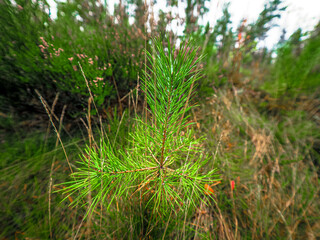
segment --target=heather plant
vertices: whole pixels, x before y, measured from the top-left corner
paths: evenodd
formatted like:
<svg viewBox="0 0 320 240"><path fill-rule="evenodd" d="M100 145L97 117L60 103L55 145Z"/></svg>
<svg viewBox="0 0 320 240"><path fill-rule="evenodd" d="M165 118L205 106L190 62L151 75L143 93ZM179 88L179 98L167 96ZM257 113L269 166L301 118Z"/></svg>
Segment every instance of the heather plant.
<svg viewBox="0 0 320 240"><path fill-rule="evenodd" d="M64 48L64 45L58 40L56 41L57 37L52 36L51 39L47 40L42 37L40 37L41 44L38 44L44 58L49 63L45 65L47 72L49 70L54 83L60 91L70 92L74 97L79 96L84 102L84 98L89 95L87 84L89 85L97 106L101 106L108 96L112 95L111 76L112 78L112 67L111 63L99 63L99 57L96 55L88 55L83 51L79 51L83 53L75 53L69 48ZM86 72L87 82L83 79L82 71Z"/></svg>
<svg viewBox="0 0 320 240"><path fill-rule="evenodd" d="M107 14L106 6L102 5L97 6L94 1L74 1L67 3L58 3L58 17L52 24L52 35L48 41L53 42L49 45L48 52L49 56L44 54L45 59L50 57L49 70L59 89L66 91L70 91L75 96L81 96L74 101L79 101L84 105L86 101L80 101L86 99L89 95L88 84L93 95L95 102L98 107L105 103L113 100L127 92L134 87L142 65L143 56L142 55L144 36L141 30L134 26L129 25L126 13L122 11L118 18L119 22L115 23L114 17ZM83 80L82 69L86 74L87 82ZM55 53L60 49L64 50L60 55Z"/></svg>
<svg viewBox="0 0 320 240"><path fill-rule="evenodd" d="M142 29L136 25L130 25L128 21L128 15L120 6L114 16L109 15L105 5L98 5L93 1L69 1L65 3L57 2L57 19L51 19L50 12L50 6L45 3L26 1L2 1L0 5L0 15L2 37L0 44L1 55L0 59L1 65L0 69L2 73L0 79L3 87L1 93L6 101L16 109L34 111L34 100L36 96L34 89L39 90L49 102L53 101L56 91L61 94L63 100L59 102L59 108L68 103L68 115L77 116L86 105L89 94L87 85L89 85L97 106L101 107L117 101L129 91L135 87L144 60L143 51L145 44L145 35ZM86 74L88 82L84 82L80 66Z"/></svg>
<svg viewBox="0 0 320 240"><path fill-rule="evenodd" d="M196 82L201 76L201 71L196 68L202 57L196 58L196 50L190 44L182 45L175 57L175 47L168 44L166 51L160 41L154 40L154 51L156 55L146 52L151 66L144 73L142 89L145 93L147 118L137 116L134 123L135 127L129 135L128 144L117 148L110 141L103 139L94 147L87 147L77 170L71 176L73 180L63 184L67 185L62 191L67 194L65 199L75 194L77 198L70 204L75 206L89 204L89 210L87 214L91 213L99 203L109 208L114 201L121 199L125 201L133 201L135 195L139 202L143 201L149 211L149 218L167 218L170 212L176 213L182 210L186 210L189 205L196 206L201 202L211 197L211 192L206 194L210 185L217 180L216 169L205 170L201 168L209 161L201 146L203 138L196 138L191 127L192 123L189 118L189 112L193 107L190 102ZM86 201L89 194L92 198L90 204Z"/></svg>

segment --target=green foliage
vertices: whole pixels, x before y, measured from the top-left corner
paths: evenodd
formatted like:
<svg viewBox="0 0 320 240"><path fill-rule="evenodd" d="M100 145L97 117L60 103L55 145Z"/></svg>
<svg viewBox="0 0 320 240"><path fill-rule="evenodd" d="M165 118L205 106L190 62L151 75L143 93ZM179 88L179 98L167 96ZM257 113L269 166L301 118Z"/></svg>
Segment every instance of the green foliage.
<svg viewBox="0 0 320 240"><path fill-rule="evenodd" d="M281 12L285 11L286 7L282 7L283 1L281 0L273 0L268 2L268 4L265 4L263 11L259 14L257 21L251 24L250 23L246 32L250 37L251 38L247 40L249 41L253 41L258 39L261 40L265 39L269 30L275 26L275 24L273 20L281 17Z"/></svg>
<svg viewBox="0 0 320 240"><path fill-rule="evenodd" d="M217 21L214 26L210 26L209 23L205 26L199 26L197 31L192 31L181 38L191 36L196 39L205 57L203 61L204 68L206 72L207 78L202 79L199 85L201 93L205 94L212 93L212 86L216 87L220 87L228 83L239 84L245 76L251 77L252 69L252 65L258 58L261 62L265 61L269 63L270 55L268 51L267 52L257 49L258 42L266 37L269 30L275 26L275 20L281 16L281 14L286 8L281 6L283 2L280 0L269 1L260 13L256 21L248 24L245 18L239 24L237 29L232 29L232 25L231 15L229 11L229 3L224 5L222 10L223 14Z"/></svg>
<svg viewBox="0 0 320 240"><path fill-rule="evenodd" d="M290 39L281 46L277 51L277 56L272 71L271 69L272 76L271 80L265 83L264 88L275 96L280 96L286 94L294 96L302 92L305 93L313 93L320 85L320 74L318 70L320 66L319 64L320 58L320 39L319 28L320 24L318 24L313 31L309 34L307 39L302 40L302 34L301 29L297 30L290 38Z"/></svg>
<svg viewBox="0 0 320 240"><path fill-rule="evenodd" d="M140 118L136 118L136 128L130 135L130 144L124 150L120 149L114 150L109 142L102 141L98 149L88 147L86 151L87 155L83 156L78 171L72 174L73 181L68 182L64 192L68 194L66 198L76 192L78 196L72 204L77 205L93 191L92 205L88 207L93 210L100 201L109 207L115 199L123 198L127 201L139 191L146 199L145 205L151 209L153 217L167 218L170 212L185 208L186 202L190 202L193 207L200 201L206 199L207 196L203 196L205 191L205 184L217 181L216 169L205 172L199 172L208 160L203 153L200 146L202 139L194 139L192 130L188 129L188 113L191 108L189 104L191 94L195 83L200 78L200 72L195 67L201 58L196 59L196 50L189 44L182 46L175 58L174 56L175 48L169 45L167 52L159 41L154 41L156 57L148 53L148 58L152 66L144 75L142 90L145 92L148 106L148 113L150 117L147 122Z"/></svg>
<svg viewBox="0 0 320 240"><path fill-rule="evenodd" d="M10 1L5 0L0 3L0 30L1 34L0 49L0 75L1 93L10 105L21 111L22 110L33 108L31 101L33 88L37 88L44 91L49 96L51 95L49 91L45 91L45 89L53 90L53 83L46 78L44 68L45 63L40 54L40 51L37 45L41 32L45 35L48 31L47 27L48 21L48 15L42 11L41 7L38 2L34 3L31 1L16 1L17 5L14 6ZM8 106L3 106L5 111L8 110Z"/></svg>
<svg viewBox="0 0 320 240"><path fill-rule="evenodd" d="M186 16L186 22L185 29L185 33L189 34L195 31L199 28L199 24L197 22L199 17L203 17L205 13L207 13L209 10L205 5L206 2L208 2L208 0L187 0L187 6L185 10ZM197 11L197 15L194 14L195 9ZM175 3L175 1L172 2Z"/></svg>

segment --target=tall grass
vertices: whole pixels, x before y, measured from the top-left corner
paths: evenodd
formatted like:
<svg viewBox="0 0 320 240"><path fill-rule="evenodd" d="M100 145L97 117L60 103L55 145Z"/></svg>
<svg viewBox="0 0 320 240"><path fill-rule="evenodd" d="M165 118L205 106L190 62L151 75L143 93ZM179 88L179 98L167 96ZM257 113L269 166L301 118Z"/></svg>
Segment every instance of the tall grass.
<svg viewBox="0 0 320 240"><path fill-rule="evenodd" d="M203 231L211 230L207 238L214 239L287 239L316 238L319 234L319 218L317 214L319 210L319 177L317 173L319 163L313 160L320 158L314 156L313 144L319 137L317 124L310 119L307 114L302 114L302 106L281 116L273 117L269 115L262 115L257 111L250 98L250 90L245 90L240 94L235 90L219 91L215 97L208 99L208 103L203 105L203 110L195 115L206 116L201 119L202 131L208 132L207 148L215 157L215 162L221 168L223 179L222 184L218 186L217 197L217 206L207 209L202 222ZM230 184L233 180L236 184L233 190Z"/></svg>

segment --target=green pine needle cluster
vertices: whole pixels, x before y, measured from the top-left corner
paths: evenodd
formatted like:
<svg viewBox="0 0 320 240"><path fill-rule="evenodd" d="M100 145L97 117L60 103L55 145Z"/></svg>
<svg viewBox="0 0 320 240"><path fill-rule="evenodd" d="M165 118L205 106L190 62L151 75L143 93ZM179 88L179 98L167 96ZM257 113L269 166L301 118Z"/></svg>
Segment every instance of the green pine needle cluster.
<svg viewBox="0 0 320 240"><path fill-rule="evenodd" d="M146 97L148 118L136 118L135 131L130 134L129 145L120 149L114 150L109 142L101 141L99 149L87 148L85 156L80 163L81 167L72 175L73 181L63 184L68 185L63 191L68 194L66 198L72 194L77 194L77 198L71 204L87 204L86 199L88 193L92 194L92 201L89 209L93 210L100 201L109 208L115 199L123 198L129 201L135 195L143 199L146 205L151 208L154 216L163 216L172 211L176 212L190 205L195 205L211 196L206 194L205 184L211 184L215 181L219 180L215 169L209 171L201 168L207 163L208 159L203 152L201 145L203 138L195 139L188 113L192 107L189 103L197 80L201 77L201 72L196 67L201 58L196 56L197 51L190 44L182 44L179 50L169 44L166 49L159 40L154 40L154 54L146 52L150 65L144 75L142 87Z"/></svg>

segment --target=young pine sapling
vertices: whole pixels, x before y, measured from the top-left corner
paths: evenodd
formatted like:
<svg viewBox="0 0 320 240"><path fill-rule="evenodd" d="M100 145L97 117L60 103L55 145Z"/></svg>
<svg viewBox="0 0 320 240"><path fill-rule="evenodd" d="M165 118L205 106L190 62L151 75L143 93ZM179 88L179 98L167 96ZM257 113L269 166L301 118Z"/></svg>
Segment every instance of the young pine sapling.
<svg viewBox="0 0 320 240"><path fill-rule="evenodd" d="M189 113L194 106L190 106L190 97L192 96L196 81L201 77L201 71L196 69L197 64L202 58L196 56L197 49L188 44L181 45L179 51L169 44L165 49L160 41L154 40L154 55L146 52L150 65L144 73L142 88L144 92L147 105L146 107L148 119L136 117L135 122L135 129L129 136L129 145L115 150L109 141L102 141L98 149L87 147L86 156L82 156L81 166L72 175L73 181L63 184L68 185L63 191L69 196L76 193L77 197L71 204L86 203L86 197L90 193L92 197L90 212L100 203L109 208L114 200L122 198L129 202L135 194L145 199L145 204L151 208L153 216L165 216L170 211L176 211L185 207L187 202L194 206L200 201L204 201L211 194L205 194L208 186L217 180L216 169L205 171L201 168L209 161L201 147L202 138L196 139L192 130Z"/></svg>

